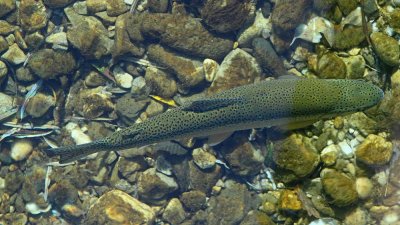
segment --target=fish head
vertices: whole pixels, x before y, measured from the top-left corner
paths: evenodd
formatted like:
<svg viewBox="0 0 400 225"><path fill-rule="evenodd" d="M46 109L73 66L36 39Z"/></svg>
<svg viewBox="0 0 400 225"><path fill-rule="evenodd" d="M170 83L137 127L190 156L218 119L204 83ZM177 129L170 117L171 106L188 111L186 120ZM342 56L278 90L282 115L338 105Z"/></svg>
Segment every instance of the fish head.
<svg viewBox="0 0 400 225"><path fill-rule="evenodd" d="M383 99L384 93L379 87L371 83L361 80L338 80L340 91L340 97L336 103L334 111L337 113L342 113L362 111L367 109L377 104Z"/></svg>

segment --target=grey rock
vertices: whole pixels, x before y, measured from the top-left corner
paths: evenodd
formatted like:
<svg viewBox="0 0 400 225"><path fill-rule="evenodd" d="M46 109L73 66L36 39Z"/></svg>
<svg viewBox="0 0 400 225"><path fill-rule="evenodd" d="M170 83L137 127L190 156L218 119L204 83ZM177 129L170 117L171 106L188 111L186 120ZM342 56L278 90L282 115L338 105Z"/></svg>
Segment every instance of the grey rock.
<svg viewBox="0 0 400 225"><path fill-rule="evenodd" d="M125 94L125 95L117 100L116 105L116 111L123 121L128 124L132 124L137 118L140 112L149 104L149 100L144 100L138 101L130 94Z"/></svg>
<svg viewBox="0 0 400 225"><path fill-rule="evenodd" d="M253 196L248 191L245 185L237 183L229 180L226 184L226 189L223 189L219 195L215 197L211 197L209 201L209 206L207 209L208 216L207 219L208 224L216 224L225 225L236 224L240 223L250 210L256 207L258 203L257 197Z"/></svg>
<svg viewBox="0 0 400 225"><path fill-rule="evenodd" d="M163 71L154 67L147 67L145 76L146 82L150 87L151 91L150 93L164 98L172 98L177 92L177 85L174 79L169 75Z"/></svg>
<svg viewBox="0 0 400 225"><path fill-rule="evenodd" d="M277 54L272 46L270 42L262 38L255 38L252 43L254 52L254 56L259 64L264 70L269 72L275 76L279 76L287 74L287 72L281 59Z"/></svg>
<svg viewBox="0 0 400 225"><path fill-rule="evenodd" d="M163 200L167 195L177 190L178 189L178 185L172 177L169 177L161 173L157 172L155 168L150 168L140 174L138 181L138 193L140 197L146 201L152 202L157 201Z"/></svg>

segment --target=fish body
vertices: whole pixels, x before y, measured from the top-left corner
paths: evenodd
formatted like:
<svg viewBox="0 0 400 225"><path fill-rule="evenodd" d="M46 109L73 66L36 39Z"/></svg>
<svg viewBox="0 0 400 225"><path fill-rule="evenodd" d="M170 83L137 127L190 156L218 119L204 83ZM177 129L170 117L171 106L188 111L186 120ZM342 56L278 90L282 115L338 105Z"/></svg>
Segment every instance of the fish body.
<svg viewBox="0 0 400 225"><path fill-rule="evenodd" d="M187 137L197 137L248 129L275 126L299 127L303 124L309 124L318 120L364 110L377 104L383 97L383 92L379 87L364 81L356 80L287 79L277 79L238 87L218 93L207 98L196 100L164 112L145 121L120 130L105 138L84 145L69 146L45 150L50 155L61 155L60 162L68 162L98 151L112 151L141 146L159 142Z"/></svg>

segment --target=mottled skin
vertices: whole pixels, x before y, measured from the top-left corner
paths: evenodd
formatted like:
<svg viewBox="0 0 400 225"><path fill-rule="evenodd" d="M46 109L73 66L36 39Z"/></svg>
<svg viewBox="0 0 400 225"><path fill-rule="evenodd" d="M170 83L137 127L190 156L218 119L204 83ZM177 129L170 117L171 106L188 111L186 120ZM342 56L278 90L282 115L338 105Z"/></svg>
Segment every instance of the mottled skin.
<svg viewBox="0 0 400 225"><path fill-rule="evenodd" d="M48 155L61 155L61 162L68 162L98 151L111 151L146 145L158 142L186 137L197 137L220 133L270 126L286 126L290 128L297 128L321 119L363 110L375 105L383 98L383 92L376 86L360 80L331 80L309 79L278 79L234 88L214 95L206 99L200 99L173 109L142 122L116 132L106 138L82 145L61 147L47 150Z"/></svg>

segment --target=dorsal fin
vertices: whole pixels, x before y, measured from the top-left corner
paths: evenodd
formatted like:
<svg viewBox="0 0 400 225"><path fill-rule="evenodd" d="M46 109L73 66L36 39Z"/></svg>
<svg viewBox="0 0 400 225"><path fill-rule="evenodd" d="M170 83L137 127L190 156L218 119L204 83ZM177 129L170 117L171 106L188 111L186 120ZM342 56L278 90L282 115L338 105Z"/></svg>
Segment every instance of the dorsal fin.
<svg viewBox="0 0 400 225"><path fill-rule="evenodd" d="M185 111L200 112L204 112L218 109L226 107L235 104L244 102L244 98L216 98L212 99L207 99L195 100L187 104L181 106L181 110Z"/></svg>

